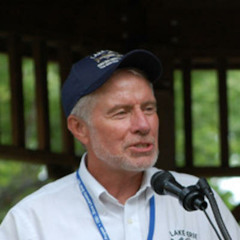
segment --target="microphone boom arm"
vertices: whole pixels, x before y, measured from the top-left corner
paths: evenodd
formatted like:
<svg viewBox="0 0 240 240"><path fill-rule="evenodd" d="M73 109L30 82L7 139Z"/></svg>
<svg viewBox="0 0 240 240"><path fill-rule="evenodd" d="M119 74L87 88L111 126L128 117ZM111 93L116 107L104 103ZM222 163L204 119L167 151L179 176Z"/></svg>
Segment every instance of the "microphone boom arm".
<svg viewBox="0 0 240 240"><path fill-rule="evenodd" d="M216 229L209 218L205 210L207 207L207 203L204 199L205 195L207 197L211 206L215 219L224 239L225 240L232 240L222 219L216 200L215 200L213 192L211 188L208 184L205 178L200 178L196 185L192 185L187 187L184 187L178 183L170 172L166 171L159 171L154 174L151 179L151 185L153 189L157 194L162 195L170 195L177 198L182 206L183 206L185 210L189 211L200 210L204 211L204 212L217 235L220 240L221 239Z"/></svg>

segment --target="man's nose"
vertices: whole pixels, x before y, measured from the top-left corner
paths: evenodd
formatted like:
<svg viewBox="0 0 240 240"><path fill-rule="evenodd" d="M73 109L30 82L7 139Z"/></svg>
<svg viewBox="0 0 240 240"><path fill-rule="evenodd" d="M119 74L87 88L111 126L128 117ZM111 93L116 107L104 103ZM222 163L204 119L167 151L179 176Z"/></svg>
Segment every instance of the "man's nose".
<svg viewBox="0 0 240 240"><path fill-rule="evenodd" d="M150 131L150 126L148 116L146 116L142 110L137 110L133 112L131 118L131 128L132 132L136 134L145 135L149 133Z"/></svg>

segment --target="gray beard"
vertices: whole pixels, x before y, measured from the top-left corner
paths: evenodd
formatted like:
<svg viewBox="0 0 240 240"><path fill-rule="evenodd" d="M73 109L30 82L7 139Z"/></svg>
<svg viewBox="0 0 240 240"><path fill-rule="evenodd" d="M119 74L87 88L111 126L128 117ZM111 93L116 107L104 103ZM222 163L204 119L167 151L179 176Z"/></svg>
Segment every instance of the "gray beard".
<svg viewBox="0 0 240 240"><path fill-rule="evenodd" d="M132 156L130 157L135 157L136 161L134 165L128 158L121 156L116 155L112 155L108 150L109 149L103 149L101 146L101 141L98 137L98 133L92 132L91 136L92 144L92 148L97 158L104 162L110 166L114 167L116 169L120 169L128 171L133 171L140 172L145 170L155 165L156 162L158 158L158 156L159 150L155 151L154 155L151 160L151 161L144 164L142 161L140 165L137 162L137 157L139 156ZM148 155L147 153L146 156Z"/></svg>

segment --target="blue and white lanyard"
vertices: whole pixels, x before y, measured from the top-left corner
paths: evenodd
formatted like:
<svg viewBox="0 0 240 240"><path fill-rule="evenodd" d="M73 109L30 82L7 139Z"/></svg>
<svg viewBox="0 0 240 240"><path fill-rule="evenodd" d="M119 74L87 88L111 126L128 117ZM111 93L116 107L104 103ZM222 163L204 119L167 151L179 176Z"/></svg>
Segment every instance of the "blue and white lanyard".
<svg viewBox="0 0 240 240"><path fill-rule="evenodd" d="M82 180L80 176L78 171L76 171L76 175L79 182L79 187L82 194L85 200L88 205L90 211L94 221L101 235L103 240L110 240L110 239L103 225L99 215L92 198L89 193ZM155 199L153 195L150 200L150 209L149 228L148 236L147 240L152 240L153 238L154 231L155 225Z"/></svg>

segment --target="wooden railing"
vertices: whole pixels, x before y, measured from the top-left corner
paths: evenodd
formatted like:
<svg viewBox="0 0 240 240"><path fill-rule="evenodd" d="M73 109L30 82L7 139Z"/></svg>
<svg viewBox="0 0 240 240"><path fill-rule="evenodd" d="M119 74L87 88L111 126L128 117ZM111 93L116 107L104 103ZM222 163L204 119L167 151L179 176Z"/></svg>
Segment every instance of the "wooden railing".
<svg viewBox="0 0 240 240"><path fill-rule="evenodd" d="M70 60L72 52L68 48L63 46L56 48L50 48L45 41L38 38L34 38L26 44L17 35L11 35L2 39L3 46L6 46L4 53L8 54L9 66L11 106L11 132L8 133L11 135L12 143L7 145L0 144L0 158L5 159L13 159L17 161L22 161L34 163L39 163L49 165L61 165L72 168L78 164L78 157L75 156L74 151L74 143L73 138L67 129L65 122L66 120L62 112L61 117L62 127L56 131L62 131L62 153L55 153L51 151L50 144L49 108L47 85L47 61L50 59L58 62L60 69L60 77L62 84L65 79L72 63ZM38 144L37 149L27 149L25 143L26 126L24 120L23 92L22 65L22 57L27 55L33 59L35 68L35 90L36 114L37 140ZM47 53L52 51L51 55Z"/></svg>

